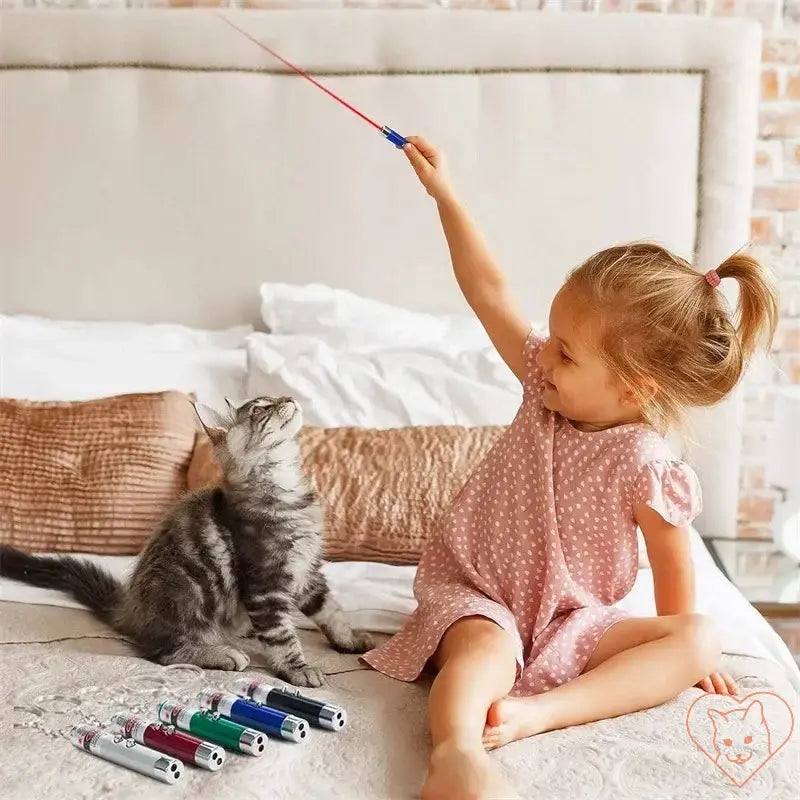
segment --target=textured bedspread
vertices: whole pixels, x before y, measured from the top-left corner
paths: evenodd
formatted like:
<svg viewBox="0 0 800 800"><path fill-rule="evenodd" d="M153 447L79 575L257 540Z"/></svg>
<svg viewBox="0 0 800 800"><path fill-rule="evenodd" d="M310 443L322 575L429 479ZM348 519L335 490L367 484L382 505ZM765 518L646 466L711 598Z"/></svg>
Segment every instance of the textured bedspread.
<svg viewBox="0 0 800 800"><path fill-rule="evenodd" d="M133 656L128 646L83 610L0 602L0 737L4 754L0 761L0 795L11 800L37 798L156 797L239 800L246 798L344 798L355 800L389 800L418 797L429 747L425 718L427 683L404 684L362 667L354 656L342 656L324 647L316 633L302 632L307 651L329 674L329 685L310 693L344 706L349 714L349 727L337 734L312 729L310 739L302 745L273 741L262 759L231 754L218 774L190 768L179 783L169 787L80 752L57 734L77 721L107 721L117 708L151 711L160 697L189 699L203 686L225 687L232 674L179 667L163 668ZM573 800L577 798L703 798L762 798L796 800L800 777L800 736L796 729L784 747L740 789L689 741L686 724L687 709L702 692L691 689L672 701L649 711L550 733L508 746L494 753L524 797ZM747 691L774 691L790 701L797 720L800 705L778 666L766 660L730 655L725 665ZM258 676L260 670L252 664L246 675Z"/></svg>

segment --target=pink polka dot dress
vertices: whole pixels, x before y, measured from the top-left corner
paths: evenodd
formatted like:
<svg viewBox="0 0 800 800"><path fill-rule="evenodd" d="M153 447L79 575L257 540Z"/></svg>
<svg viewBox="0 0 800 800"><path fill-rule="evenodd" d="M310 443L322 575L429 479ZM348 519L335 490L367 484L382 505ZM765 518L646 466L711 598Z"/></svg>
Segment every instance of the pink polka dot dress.
<svg viewBox="0 0 800 800"><path fill-rule="evenodd" d="M636 504L646 502L672 525L687 526L702 509L697 476L687 464L674 459L665 440L646 424L628 424L597 432L581 432L565 418L544 408L541 397L543 377L535 358L545 340L531 330L524 345L527 373L523 386L523 400L516 417L455 498L440 531L424 550L416 575L414 592L418 605L401 630L386 643L361 657L368 665L398 680L413 681L419 676L447 629L461 617L483 615L513 635L518 669L512 695L522 696L544 692L579 675L605 632L628 614L612 606L631 591L638 569L637 526L632 512Z"/></svg>

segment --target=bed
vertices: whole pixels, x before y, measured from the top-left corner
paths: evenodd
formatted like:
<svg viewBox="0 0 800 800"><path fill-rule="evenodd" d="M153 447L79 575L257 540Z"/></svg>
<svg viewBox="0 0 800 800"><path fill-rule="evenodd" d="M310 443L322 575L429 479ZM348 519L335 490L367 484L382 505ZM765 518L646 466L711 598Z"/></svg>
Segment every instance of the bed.
<svg viewBox="0 0 800 800"><path fill-rule="evenodd" d="M0 260L3 314L77 320L161 322L208 328L249 325L265 330L258 289L262 281L326 284L428 315L464 315L433 210L410 176L404 160L366 124L285 71L209 11L53 11L0 13L0 83L6 109L0 158ZM422 133L447 149L459 188L494 247L532 321L545 319L549 299L568 269L597 248L632 238L656 238L708 270L748 241L761 34L757 25L716 19L669 17L354 11L224 12L376 118L403 133ZM73 719L104 723L119 705L148 711L162 693L188 699L202 686L226 686L232 676L185 667L162 668L136 658L126 643L60 594L0 583L0 720L5 752L0 767L4 797L90 797L146 791L154 796L402 798L418 796L428 751L425 718L427 682L397 683L323 647L315 631L303 630L304 645L329 676L319 695L346 706L352 722L340 735L317 732L302 747L274 742L263 759L232 758L218 775L192 770L171 788L77 753L58 733ZM738 789L689 740L686 713L701 691L691 689L659 708L517 742L494 753L524 797L794 798L800 775L800 739L795 731L778 755ZM699 535L731 535L736 528L741 400L738 396L694 420L697 434L687 454L704 483L705 506L693 535L699 610L713 616L722 634L726 667L747 691L777 692L797 713L800 672L780 639L713 564ZM388 636L413 608L413 567L352 561L327 564L328 576L354 623ZM633 591L621 604L634 614L653 614L651 573L641 568ZM121 368L118 386L148 392L153 382L145 361ZM131 567L130 557L91 555L120 575ZM42 361L42 371L80 382L72 366ZM4 368L0 396L15 396L12 354ZM225 369L247 370L239 350ZM53 348L41 339L39 356L53 358ZM216 372L203 383L213 395Z"/></svg>

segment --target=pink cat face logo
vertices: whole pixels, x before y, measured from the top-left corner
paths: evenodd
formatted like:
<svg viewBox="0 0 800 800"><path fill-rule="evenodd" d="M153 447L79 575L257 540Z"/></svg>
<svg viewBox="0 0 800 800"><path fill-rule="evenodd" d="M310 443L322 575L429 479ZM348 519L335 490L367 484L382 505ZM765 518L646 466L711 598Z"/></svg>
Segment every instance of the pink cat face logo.
<svg viewBox="0 0 800 800"><path fill-rule="evenodd" d="M721 760L737 766L748 763L753 758L763 761L771 755L769 727L765 718L762 702L755 700L745 709L736 709L726 713L712 708L708 710L708 715L714 727L713 745L717 753L716 762L719 766Z"/></svg>
<svg viewBox="0 0 800 800"><path fill-rule="evenodd" d="M788 741L794 726L794 718L790 707L783 699L771 692L758 692L743 698L738 698L706 693L693 702L687 714L687 730L690 737L697 746L728 778L741 787L757 773Z"/></svg>

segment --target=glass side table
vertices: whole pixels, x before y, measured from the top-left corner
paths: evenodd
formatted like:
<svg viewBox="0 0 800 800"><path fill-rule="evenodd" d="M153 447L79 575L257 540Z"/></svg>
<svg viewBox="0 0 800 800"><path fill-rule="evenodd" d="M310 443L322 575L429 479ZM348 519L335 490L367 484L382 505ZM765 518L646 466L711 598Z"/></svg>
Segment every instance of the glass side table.
<svg viewBox="0 0 800 800"><path fill-rule="evenodd" d="M786 643L800 665L800 564L778 549L773 540L737 538L704 537L703 541L716 564L730 581L736 586L753 606L760 612Z"/></svg>

